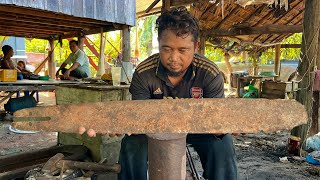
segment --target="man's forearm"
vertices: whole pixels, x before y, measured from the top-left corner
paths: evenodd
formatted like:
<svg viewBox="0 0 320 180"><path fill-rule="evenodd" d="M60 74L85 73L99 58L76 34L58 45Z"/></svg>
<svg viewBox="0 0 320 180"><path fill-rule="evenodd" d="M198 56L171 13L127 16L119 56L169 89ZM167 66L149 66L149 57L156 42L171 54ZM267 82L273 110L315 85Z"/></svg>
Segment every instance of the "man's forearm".
<svg viewBox="0 0 320 180"><path fill-rule="evenodd" d="M66 67L67 64L66 63L62 63L58 70L56 71L58 72L62 69Z"/></svg>
<svg viewBox="0 0 320 180"><path fill-rule="evenodd" d="M69 71L72 71L78 68L80 64L77 62L73 63L73 64L69 69Z"/></svg>

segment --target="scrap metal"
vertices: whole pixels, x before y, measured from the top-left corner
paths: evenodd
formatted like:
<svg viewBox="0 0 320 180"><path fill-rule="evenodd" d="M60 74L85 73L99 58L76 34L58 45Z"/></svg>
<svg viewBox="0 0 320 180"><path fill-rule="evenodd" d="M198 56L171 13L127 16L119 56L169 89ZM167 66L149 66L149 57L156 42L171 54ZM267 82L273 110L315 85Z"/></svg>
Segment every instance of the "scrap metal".
<svg viewBox="0 0 320 180"><path fill-rule="evenodd" d="M146 134L155 133L255 133L260 131L271 132L279 130L290 129L301 124L307 123L307 115L303 105L294 100L286 100L280 99L274 100L260 99L229 98L225 99L176 99L132 101L117 101L93 103L62 105L30 108L21 110L15 112L12 125L16 128L26 130L77 133L80 126L90 129L94 129L98 133L142 133Z"/></svg>

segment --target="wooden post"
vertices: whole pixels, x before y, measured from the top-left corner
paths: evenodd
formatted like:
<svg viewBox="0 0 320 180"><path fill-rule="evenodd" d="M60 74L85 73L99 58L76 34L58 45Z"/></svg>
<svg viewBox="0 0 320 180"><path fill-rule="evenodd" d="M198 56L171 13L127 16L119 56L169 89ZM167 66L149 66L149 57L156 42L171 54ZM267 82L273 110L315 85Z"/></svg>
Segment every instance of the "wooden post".
<svg viewBox="0 0 320 180"><path fill-rule="evenodd" d="M200 37L200 41L199 54L204 55L205 55L205 43L206 39L202 34Z"/></svg>
<svg viewBox="0 0 320 180"><path fill-rule="evenodd" d="M162 11L165 10L169 10L171 5L170 0L162 0Z"/></svg>
<svg viewBox="0 0 320 180"><path fill-rule="evenodd" d="M319 111L313 105L314 94L313 93L314 74L313 72L317 64L319 64L319 57L317 57L317 51L319 51L319 35L320 13L320 1L306 0L305 3L305 12L303 24L304 30L302 40L301 52L301 56L302 60L298 68L299 78L302 78L299 84L299 89L300 89L297 93L296 100L302 103L305 107L307 111L309 120L307 125L303 126L299 126L293 129L291 133L296 136L301 137L301 142L304 142L305 138L312 135L318 131L318 127L315 127L315 124L311 123L312 121L312 116L314 111ZM308 126L311 125L310 131L308 133Z"/></svg>
<svg viewBox="0 0 320 180"><path fill-rule="evenodd" d="M130 30L128 26L127 26L123 29L122 30L122 36L123 34L122 43L122 51L123 59L121 59L125 62L130 62Z"/></svg>
<svg viewBox="0 0 320 180"><path fill-rule="evenodd" d="M123 39L122 37L122 67L121 78L121 82L125 82L127 84L131 83L132 73L132 68L130 60L131 56L130 39L130 28L131 27L127 26L122 30Z"/></svg>
<svg viewBox="0 0 320 180"><path fill-rule="evenodd" d="M245 63L246 62L247 56L247 52L246 51L242 51L242 61L240 62Z"/></svg>
<svg viewBox="0 0 320 180"><path fill-rule="evenodd" d="M85 36L79 36L78 38L78 42L79 46L78 44L79 49L83 50L84 44L84 42Z"/></svg>
<svg viewBox="0 0 320 180"><path fill-rule="evenodd" d="M54 41L53 39L49 39L50 51L48 51L49 60L48 61L48 65L49 75L51 79L55 79L55 70L56 72L55 68L54 55Z"/></svg>
<svg viewBox="0 0 320 180"><path fill-rule="evenodd" d="M100 39L100 50L99 57L98 70L97 75L98 77L103 75L105 72L105 60L104 53L106 41L105 36L104 38L103 28L101 28Z"/></svg>
<svg viewBox="0 0 320 180"><path fill-rule="evenodd" d="M279 77L280 71L279 73L280 65L280 58L281 50L280 52L281 44L277 44L276 46L275 44L275 58L274 67L274 71L277 76L276 78L275 76L275 80L277 80Z"/></svg>

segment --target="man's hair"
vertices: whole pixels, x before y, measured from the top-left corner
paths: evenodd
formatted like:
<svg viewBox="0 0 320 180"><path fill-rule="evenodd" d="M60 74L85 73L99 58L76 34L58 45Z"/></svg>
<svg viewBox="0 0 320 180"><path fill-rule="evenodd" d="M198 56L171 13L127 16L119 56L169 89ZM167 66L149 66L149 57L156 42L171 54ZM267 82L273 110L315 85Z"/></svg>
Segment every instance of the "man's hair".
<svg viewBox="0 0 320 180"><path fill-rule="evenodd" d="M158 38L160 39L161 35L164 30L169 29L175 31L175 32L178 37L182 37L187 35L189 33L193 34L192 35L194 43L195 42L197 42L199 35L199 26L198 22L187 10L187 8L182 6L183 7L173 8L169 9L171 10L166 10L160 15L156 21L156 27L158 30Z"/></svg>
<svg viewBox="0 0 320 180"><path fill-rule="evenodd" d="M70 43L68 44L75 43L76 43L77 47L79 45L78 41L74 40L72 40L68 42Z"/></svg>
<svg viewBox="0 0 320 180"><path fill-rule="evenodd" d="M14 49L12 47L8 45L4 45L2 48L3 54L7 54L11 49Z"/></svg>

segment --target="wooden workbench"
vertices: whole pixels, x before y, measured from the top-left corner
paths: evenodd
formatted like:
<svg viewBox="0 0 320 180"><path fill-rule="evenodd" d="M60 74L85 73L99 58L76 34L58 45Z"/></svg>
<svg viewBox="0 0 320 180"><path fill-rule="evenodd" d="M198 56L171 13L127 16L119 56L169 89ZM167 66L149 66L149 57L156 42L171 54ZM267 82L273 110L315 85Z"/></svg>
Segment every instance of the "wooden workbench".
<svg viewBox="0 0 320 180"><path fill-rule="evenodd" d="M57 105L66 104L74 104L90 102L100 102L115 101L130 100L131 96L129 92L129 86L127 85L117 87L99 83L101 84L84 84L80 85L70 84L62 84L56 87L56 99ZM90 149L93 159L98 162L102 159L106 157L108 163L114 163L118 162L119 153L121 142L122 137L114 138L110 138L106 136L97 135L97 138L89 138L85 135L72 134L68 133L59 133L58 138L58 143L65 145L84 145ZM69 119L66 117L66 121Z"/></svg>

